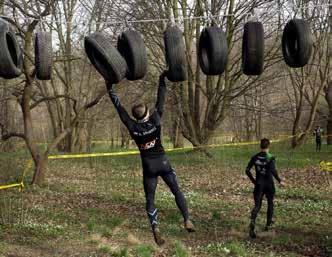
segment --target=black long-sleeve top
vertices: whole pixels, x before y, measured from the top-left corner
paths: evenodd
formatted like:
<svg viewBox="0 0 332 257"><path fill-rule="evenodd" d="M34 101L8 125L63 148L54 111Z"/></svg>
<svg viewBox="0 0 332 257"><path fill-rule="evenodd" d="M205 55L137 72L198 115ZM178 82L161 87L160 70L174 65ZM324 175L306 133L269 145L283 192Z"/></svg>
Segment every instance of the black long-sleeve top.
<svg viewBox="0 0 332 257"><path fill-rule="evenodd" d="M118 113L121 120L129 131L131 136L137 145L141 153L142 157L161 155L165 153L161 141L161 118L163 113L165 100L166 90L166 86L164 76L161 76L159 80L159 85L158 89L156 105L154 110L148 119L143 121L137 121L131 118L125 109L121 104L119 99L113 90L111 84L107 84L107 86L111 100L115 107Z"/></svg>
<svg viewBox="0 0 332 257"><path fill-rule="evenodd" d="M273 183L273 176L280 184L281 180L279 176L275 167L275 159L271 154L264 152L260 152L251 158L250 162L248 164L246 169L246 173L249 178L254 184L258 184L261 182L268 182ZM256 172L256 176L254 179L253 173L252 175L251 170L254 165L255 167Z"/></svg>

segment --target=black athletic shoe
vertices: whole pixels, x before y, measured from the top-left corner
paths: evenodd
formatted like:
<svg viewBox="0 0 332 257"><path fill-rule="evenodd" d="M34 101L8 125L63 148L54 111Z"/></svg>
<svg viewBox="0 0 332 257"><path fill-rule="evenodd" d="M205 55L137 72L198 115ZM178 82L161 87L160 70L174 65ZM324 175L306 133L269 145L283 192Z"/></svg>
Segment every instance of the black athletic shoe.
<svg viewBox="0 0 332 257"><path fill-rule="evenodd" d="M161 236L161 234L158 228L154 228L153 231L154 239L156 243L158 246L162 246L165 242L165 241Z"/></svg>
<svg viewBox="0 0 332 257"><path fill-rule="evenodd" d="M249 228L249 234L250 238L255 239L257 237L255 231L255 223L253 222L251 222Z"/></svg>

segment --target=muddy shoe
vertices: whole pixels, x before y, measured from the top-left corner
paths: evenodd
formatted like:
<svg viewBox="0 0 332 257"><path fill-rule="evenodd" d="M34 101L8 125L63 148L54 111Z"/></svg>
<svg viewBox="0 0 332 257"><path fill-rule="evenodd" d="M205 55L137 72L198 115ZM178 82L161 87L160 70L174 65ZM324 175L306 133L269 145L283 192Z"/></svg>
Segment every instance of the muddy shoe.
<svg viewBox="0 0 332 257"><path fill-rule="evenodd" d="M267 231L271 230L273 227L274 221L271 221L270 223L265 226L264 230Z"/></svg>
<svg viewBox="0 0 332 257"><path fill-rule="evenodd" d="M255 238L257 237L255 231L255 223L253 222L251 222L249 228L249 234L250 238L254 239Z"/></svg>
<svg viewBox="0 0 332 257"><path fill-rule="evenodd" d="M158 246L162 246L165 242L165 241L161 236L161 234L158 228L157 228L153 229L153 231L154 239L156 243Z"/></svg>
<svg viewBox="0 0 332 257"><path fill-rule="evenodd" d="M185 224L185 229L189 232L195 232L196 231L193 223L189 220L186 220L184 226Z"/></svg>

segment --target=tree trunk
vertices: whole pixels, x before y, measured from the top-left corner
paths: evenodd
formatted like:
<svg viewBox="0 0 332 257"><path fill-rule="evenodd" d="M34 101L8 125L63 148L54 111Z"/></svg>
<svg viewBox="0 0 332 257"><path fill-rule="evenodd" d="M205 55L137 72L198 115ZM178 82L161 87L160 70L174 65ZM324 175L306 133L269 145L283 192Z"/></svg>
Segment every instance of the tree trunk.
<svg viewBox="0 0 332 257"><path fill-rule="evenodd" d="M182 135L182 131L180 125L180 117L176 118L178 119L175 119L173 124L171 134L171 138L173 146L173 148L180 148L184 146L184 139Z"/></svg>
<svg viewBox="0 0 332 257"><path fill-rule="evenodd" d="M331 75L332 66L331 68L332 62L332 0L330 0L329 3L330 4L329 9L329 27L328 48L328 63L329 67L328 84L327 88L325 91L325 97L328 104L329 110L328 114L327 131L327 143L328 145L332 145L332 73Z"/></svg>
<svg viewBox="0 0 332 257"><path fill-rule="evenodd" d="M328 86L326 90L325 97L328 104L329 114L328 113L327 130L326 132L327 136L327 143L328 145L332 145L332 80L330 80Z"/></svg>
<svg viewBox="0 0 332 257"><path fill-rule="evenodd" d="M34 176L33 174L32 184L35 184L41 186L45 181L46 171L48 163L48 156L49 155L45 154L41 157L37 159L39 160L35 161L34 160L35 167Z"/></svg>

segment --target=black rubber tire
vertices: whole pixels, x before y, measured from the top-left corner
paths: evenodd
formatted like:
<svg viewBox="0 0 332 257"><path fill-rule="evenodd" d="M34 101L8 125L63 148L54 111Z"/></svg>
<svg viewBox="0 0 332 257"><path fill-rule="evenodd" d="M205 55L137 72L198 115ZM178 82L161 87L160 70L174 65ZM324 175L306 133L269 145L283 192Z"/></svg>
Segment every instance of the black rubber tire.
<svg viewBox="0 0 332 257"><path fill-rule="evenodd" d="M169 26L164 33L165 55L166 62L168 67L167 77L169 81L175 82L179 82L187 80L187 62L186 57L184 40L182 31L176 26Z"/></svg>
<svg viewBox="0 0 332 257"><path fill-rule="evenodd" d="M145 45L142 37L139 32L132 30L127 30L120 35L118 39L117 48L120 53L126 61L128 70L127 68L126 78L129 80L135 80L142 79L146 75L147 69L147 54Z"/></svg>
<svg viewBox="0 0 332 257"><path fill-rule="evenodd" d="M97 70L104 78L106 80L113 84L118 83L125 77L127 69L126 61L125 60L118 51L111 43L111 39L100 32L97 32L85 37L85 50L88 57L91 62Z"/></svg>
<svg viewBox="0 0 332 257"><path fill-rule="evenodd" d="M0 21L0 46L1 44L0 51L0 77L7 79L12 79L20 76L22 72L21 51L15 35L10 29L8 24L4 21Z"/></svg>
<svg viewBox="0 0 332 257"><path fill-rule="evenodd" d="M226 67L228 50L226 37L224 33L221 28L214 26L210 27L207 27L202 30L199 41L198 55L200 66L204 74L209 75L219 75L223 73Z"/></svg>
<svg viewBox="0 0 332 257"><path fill-rule="evenodd" d="M308 62L311 56L312 50L312 45L313 43L311 37L311 33L309 24L305 20L299 19L291 19L286 25L283 32L282 41L282 50L285 62L289 66L293 68L297 68L304 67Z"/></svg>
<svg viewBox="0 0 332 257"><path fill-rule="evenodd" d="M258 75L262 74L264 65L264 33L263 24L260 22L248 22L244 25L244 29L242 45L242 69L244 74L249 75Z"/></svg>
<svg viewBox="0 0 332 257"><path fill-rule="evenodd" d="M38 32L35 36L35 60L36 78L40 80L49 80L51 79L52 69L52 37L51 33L47 32Z"/></svg>

